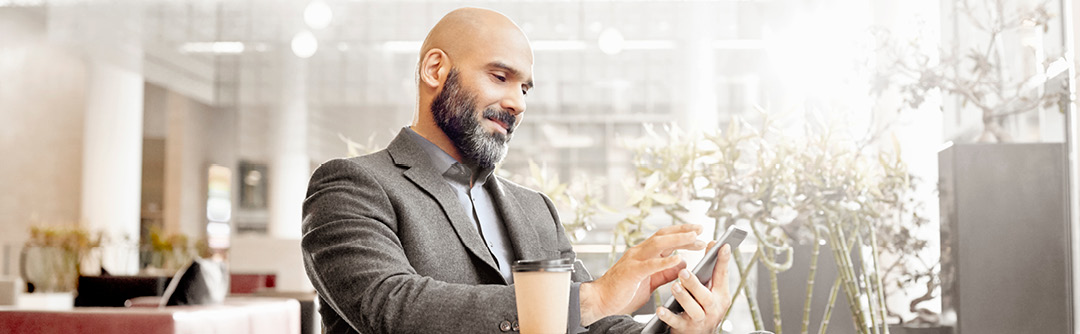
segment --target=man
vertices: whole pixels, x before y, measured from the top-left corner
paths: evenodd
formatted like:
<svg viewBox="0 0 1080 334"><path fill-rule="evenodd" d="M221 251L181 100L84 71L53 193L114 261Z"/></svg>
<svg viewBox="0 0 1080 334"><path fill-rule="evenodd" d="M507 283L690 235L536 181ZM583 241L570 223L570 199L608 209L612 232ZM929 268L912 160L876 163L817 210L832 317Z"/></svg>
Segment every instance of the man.
<svg viewBox="0 0 1080 334"><path fill-rule="evenodd" d="M507 151L507 145L526 108L525 97L532 85L533 54L526 36L512 21L498 12L466 7L447 14L430 32L422 45L418 70L419 99L416 117L383 151L357 158L332 160L319 167L312 176L304 205L303 250L306 269L322 300L322 315L328 333L476 333L517 331L517 319L510 264L519 259L575 258L552 202L546 196L491 174ZM679 315L660 309L661 319L672 326L674 333L713 333L730 302L726 276L729 249L724 246L715 273L715 285L707 288L685 270L686 263L671 253L678 249L701 250L707 245L698 239L700 225L681 225L664 228L641 244L628 250L606 274L594 281L580 265L573 274L568 331L638 333L643 326L625 315L645 304L655 288L680 277L672 291L686 310Z"/></svg>

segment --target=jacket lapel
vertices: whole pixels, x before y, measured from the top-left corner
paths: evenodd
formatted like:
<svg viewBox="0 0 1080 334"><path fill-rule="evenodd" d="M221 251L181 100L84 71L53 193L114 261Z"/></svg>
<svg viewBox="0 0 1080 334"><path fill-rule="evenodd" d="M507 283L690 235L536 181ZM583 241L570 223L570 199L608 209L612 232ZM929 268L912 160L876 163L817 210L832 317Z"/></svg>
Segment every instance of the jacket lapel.
<svg viewBox="0 0 1080 334"><path fill-rule="evenodd" d="M472 221L457 200L457 196L439 173L435 171L426 152L409 138L403 129L387 148L395 164L407 168L402 174L437 201L456 233L460 240L473 255L480 259L498 273L498 268L490 252L486 247Z"/></svg>
<svg viewBox="0 0 1080 334"><path fill-rule="evenodd" d="M506 190L500 178L492 176L485 186L491 195L494 203L500 212L505 227L508 233L518 260L537 260L549 257L539 243L539 239L536 230L530 225L529 221L518 204L519 202L513 194Z"/></svg>

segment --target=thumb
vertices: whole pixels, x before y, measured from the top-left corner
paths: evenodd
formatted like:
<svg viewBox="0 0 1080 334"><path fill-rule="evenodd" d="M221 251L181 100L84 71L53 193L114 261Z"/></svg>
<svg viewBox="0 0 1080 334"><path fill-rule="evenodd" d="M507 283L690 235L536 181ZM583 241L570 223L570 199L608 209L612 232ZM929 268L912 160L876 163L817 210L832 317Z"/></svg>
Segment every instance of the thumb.
<svg viewBox="0 0 1080 334"><path fill-rule="evenodd" d="M719 250L720 253L717 259L717 262L714 268L713 279L710 281L712 290L715 292L719 292L725 295L725 296L730 293L728 285L728 265L732 255L731 252L731 245L726 244Z"/></svg>

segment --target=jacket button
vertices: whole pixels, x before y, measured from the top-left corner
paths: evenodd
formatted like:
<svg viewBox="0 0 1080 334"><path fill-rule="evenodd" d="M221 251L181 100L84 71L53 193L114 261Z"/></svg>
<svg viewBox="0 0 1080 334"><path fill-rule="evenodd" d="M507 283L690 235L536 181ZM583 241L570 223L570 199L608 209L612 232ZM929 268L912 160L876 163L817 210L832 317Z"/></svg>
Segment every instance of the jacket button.
<svg viewBox="0 0 1080 334"><path fill-rule="evenodd" d="M519 331L519 325L517 321L516 321L512 323L512 330L515 331Z"/></svg>
<svg viewBox="0 0 1080 334"><path fill-rule="evenodd" d="M506 320L505 320L500 323L500 330L504 332L510 331L512 327L510 322Z"/></svg>

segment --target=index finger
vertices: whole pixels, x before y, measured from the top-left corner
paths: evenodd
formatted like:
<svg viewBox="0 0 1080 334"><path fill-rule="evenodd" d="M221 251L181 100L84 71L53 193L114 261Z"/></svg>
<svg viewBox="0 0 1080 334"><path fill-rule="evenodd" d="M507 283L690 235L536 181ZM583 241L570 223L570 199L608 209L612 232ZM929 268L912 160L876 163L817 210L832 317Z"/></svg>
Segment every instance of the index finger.
<svg viewBox="0 0 1080 334"><path fill-rule="evenodd" d="M654 234L654 236L673 234L688 232L693 232L697 234L701 233L703 229L702 225L696 224L679 224L665 227L658 230Z"/></svg>
<svg viewBox="0 0 1080 334"><path fill-rule="evenodd" d="M647 258L670 255L675 249L691 249L696 250L704 248L706 244L705 242L697 239L698 234L691 232L685 232L681 233L664 235L653 235L637 246L634 247L638 249L638 254Z"/></svg>

